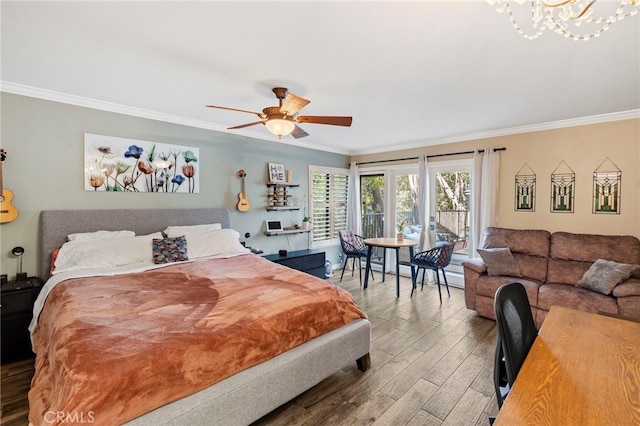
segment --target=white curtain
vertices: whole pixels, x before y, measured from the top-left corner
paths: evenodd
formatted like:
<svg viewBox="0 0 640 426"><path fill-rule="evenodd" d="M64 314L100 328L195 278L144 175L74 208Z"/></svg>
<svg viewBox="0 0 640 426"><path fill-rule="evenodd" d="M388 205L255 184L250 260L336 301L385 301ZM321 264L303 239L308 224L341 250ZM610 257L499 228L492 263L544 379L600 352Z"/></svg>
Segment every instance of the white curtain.
<svg viewBox="0 0 640 426"><path fill-rule="evenodd" d="M432 213L430 208L431 204L430 199L430 185L428 160L426 155L421 155L418 160L419 200L419 218L422 225L422 231L420 237L420 243L416 251L425 251L435 246L435 232L429 232L430 220ZM425 277L428 282L435 282L435 275L433 270L425 270Z"/></svg>
<svg viewBox="0 0 640 426"><path fill-rule="evenodd" d="M418 198L419 204L419 219L422 226L422 231L420 237L420 241L419 250L423 251L433 247L434 245L434 234L429 232L430 218L431 214L430 209L430 191L429 172L427 156L425 155L420 155L418 163L418 180L419 194Z"/></svg>
<svg viewBox="0 0 640 426"><path fill-rule="evenodd" d="M362 229L362 224L360 208L360 187L359 170L356 163L352 162L350 165L348 187L347 210L347 230L350 230L359 235L361 235Z"/></svg>
<svg viewBox="0 0 640 426"><path fill-rule="evenodd" d="M496 224L499 166L500 157L499 152L494 152L492 148L485 148L483 153L478 152L474 153L474 159L472 185L473 185L472 198L471 239L469 247L469 257L476 257L476 249L482 246L482 236L485 228Z"/></svg>

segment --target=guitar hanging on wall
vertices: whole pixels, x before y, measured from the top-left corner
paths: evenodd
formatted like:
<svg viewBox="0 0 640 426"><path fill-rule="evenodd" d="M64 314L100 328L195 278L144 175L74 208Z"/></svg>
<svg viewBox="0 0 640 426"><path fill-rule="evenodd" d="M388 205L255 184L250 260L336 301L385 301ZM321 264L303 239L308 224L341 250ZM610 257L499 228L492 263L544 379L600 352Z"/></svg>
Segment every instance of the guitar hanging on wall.
<svg viewBox="0 0 640 426"><path fill-rule="evenodd" d="M2 181L2 164L6 157L6 153L4 149L0 149L0 217L0 223L5 223L10 222L14 220L18 217L18 212L16 208L11 204L11 200L13 199L13 195L12 191L3 188Z"/></svg>
<svg viewBox="0 0 640 426"><path fill-rule="evenodd" d="M245 184L246 172L243 170L238 170L237 176L242 179L242 191L238 195L239 200L237 204L237 210L241 212L246 212L250 210L251 206L248 198L245 191Z"/></svg>

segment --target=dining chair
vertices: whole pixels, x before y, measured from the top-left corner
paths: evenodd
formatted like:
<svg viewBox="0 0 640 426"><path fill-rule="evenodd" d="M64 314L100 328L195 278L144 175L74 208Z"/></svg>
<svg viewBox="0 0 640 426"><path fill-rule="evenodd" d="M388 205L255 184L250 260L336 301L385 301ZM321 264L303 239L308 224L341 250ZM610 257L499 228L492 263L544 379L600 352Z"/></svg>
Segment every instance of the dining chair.
<svg viewBox="0 0 640 426"><path fill-rule="evenodd" d="M528 353L537 337L537 331L526 292L522 284L516 282L502 285L496 292L494 300L494 309L496 318L497 332L496 352L494 362L494 384L499 409L512 387Z"/></svg>
<svg viewBox="0 0 640 426"><path fill-rule="evenodd" d="M352 276L354 275L356 258L358 259L360 282L362 285L362 268L361 261L363 257L366 261L368 248L364 243L364 238L356 234L352 231L342 230L338 232L342 250L345 256L345 261L342 270L340 281L342 281L345 269L346 269L347 263L350 258L352 259ZM373 271L371 271L371 276L373 280Z"/></svg>
<svg viewBox="0 0 640 426"><path fill-rule="evenodd" d="M415 273L412 277L412 290L411 297L416 287L416 283L420 270L423 269L423 273L421 287L422 291L424 284L424 276L427 269L435 271L440 301L442 303L441 285L439 275L439 271L441 271L444 278L446 289L450 297L450 293L444 268L448 266L451 260L454 248L454 245L450 243L443 243L432 249L415 254L411 260L410 266L416 268Z"/></svg>

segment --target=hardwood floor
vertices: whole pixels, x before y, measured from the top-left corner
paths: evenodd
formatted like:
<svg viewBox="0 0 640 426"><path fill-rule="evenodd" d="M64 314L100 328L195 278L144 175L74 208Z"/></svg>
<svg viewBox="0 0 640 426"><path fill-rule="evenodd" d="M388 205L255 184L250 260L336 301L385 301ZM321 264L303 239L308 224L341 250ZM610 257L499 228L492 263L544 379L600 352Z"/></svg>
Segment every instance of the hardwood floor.
<svg viewBox="0 0 640 426"><path fill-rule="evenodd" d="M426 284L423 292L418 291L410 298L410 278L401 277L401 297L395 298L395 276L389 274L383 284L378 272L366 291L361 288L357 274L352 278L347 270L343 282L339 283L339 272L331 281L351 292L358 303L366 312L372 324L371 369L364 373L360 372L353 362L308 391L256 422L257 426L270 425L489 425L488 416L497 414L492 377L496 330L495 322L480 317L465 308L463 290L451 287L451 298L443 294L443 304L439 303L437 286ZM1 365L1 391L2 425L27 425L27 393L33 372L33 360Z"/></svg>
<svg viewBox="0 0 640 426"><path fill-rule="evenodd" d="M411 280L401 276L401 298L395 298L395 275L388 275L383 284L378 272L366 291L361 288L357 274L353 280L347 270L343 283L339 283L339 274L331 280L350 292L369 317L372 324L372 368L363 374L351 364L313 388L258 421L256 425L411 425L489 425L488 417L498 413L493 386L493 361L496 331L495 322L480 317L465 307L463 290L452 287L450 299L444 292L441 306L436 285L426 285L423 292L418 291L410 298Z"/></svg>
<svg viewBox="0 0 640 426"><path fill-rule="evenodd" d="M1 417L0 424L4 426L21 426L28 425L28 403L27 394L30 387L30 382L34 372L34 359L28 359L1 365L0 371L0 395Z"/></svg>

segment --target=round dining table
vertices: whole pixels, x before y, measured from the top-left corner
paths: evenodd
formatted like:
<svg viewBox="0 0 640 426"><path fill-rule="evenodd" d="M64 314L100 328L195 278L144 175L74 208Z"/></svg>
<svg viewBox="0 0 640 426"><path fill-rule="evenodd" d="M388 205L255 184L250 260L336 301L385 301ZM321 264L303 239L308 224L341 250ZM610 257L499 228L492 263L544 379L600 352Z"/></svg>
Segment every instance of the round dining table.
<svg viewBox="0 0 640 426"><path fill-rule="evenodd" d="M395 249L396 257L396 296L399 297L400 293L400 283L399 285L400 278L399 269L400 265L399 260L399 249L405 247L409 247L410 260L414 255L414 248L418 243L418 241L407 239L398 240L397 238L366 238L363 243L368 247L367 254L366 270L363 288L368 289L368 280L371 269L371 256L373 247L380 247L384 249L390 248L391 249ZM412 283L413 281L414 271L414 267L411 266ZM383 265L383 281L385 271Z"/></svg>

